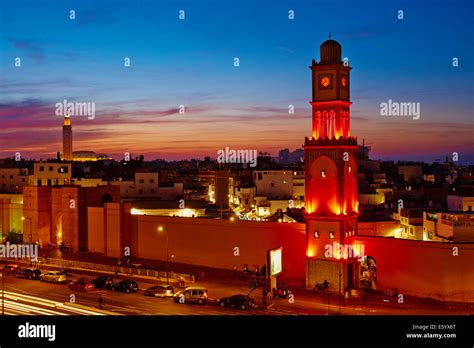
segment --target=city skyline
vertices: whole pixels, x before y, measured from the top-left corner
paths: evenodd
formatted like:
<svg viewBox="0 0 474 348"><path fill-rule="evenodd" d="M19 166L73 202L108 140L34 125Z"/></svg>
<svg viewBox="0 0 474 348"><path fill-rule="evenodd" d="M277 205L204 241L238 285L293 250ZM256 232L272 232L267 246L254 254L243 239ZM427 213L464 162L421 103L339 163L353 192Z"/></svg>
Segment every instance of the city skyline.
<svg viewBox="0 0 474 348"><path fill-rule="evenodd" d="M53 158L60 151L62 118L55 115L55 105L65 100L96 103L95 119L72 115L74 151L90 150L120 159L126 151L136 155L144 154L146 160L159 159L171 160L216 157L218 150L227 147L242 149L251 148L277 155L279 150L301 148L311 122L309 66L313 58L318 60L319 44L326 39L330 29L334 39L343 45L343 57L348 57L354 72L351 77L352 133L372 147L372 157L384 160L421 160L432 162L457 152L461 163L472 163L472 89L473 65L467 58L472 51L472 35L468 29L469 11L462 11L463 1L454 1L438 7L401 2L399 6L404 12L404 20L397 19L398 7L368 1L356 6L344 1L342 6L321 2L313 3L279 1L271 8L249 2L237 8L238 15L216 2L164 4L144 4L139 8L105 1L98 5L87 0L79 5L71 2L33 10L19 3L3 9L1 70L4 76L1 86L0 121L3 129L0 141L0 157L11 157L18 151L25 158ZM420 103L421 115L419 121L409 117L382 117L380 104L390 101ZM459 67L452 67L453 56L459 58ZM185 20L178 19L180 9L185 9ZM14 66L16 56L22 59L21 67ZM130 57L130 67L124 67L123 60ZM288 18L288 10L294 10L294 20ZM294 105L295 114L288 114L289 105ZM325 16L338 10L342 16ZM436 25L441 20L449 22L449 26ZM74 20L69 19L71 9L76 11ZM236 56L240 61L240 67L233 67ZM185 114L179 114L179 105L184 105Z"/></svg>

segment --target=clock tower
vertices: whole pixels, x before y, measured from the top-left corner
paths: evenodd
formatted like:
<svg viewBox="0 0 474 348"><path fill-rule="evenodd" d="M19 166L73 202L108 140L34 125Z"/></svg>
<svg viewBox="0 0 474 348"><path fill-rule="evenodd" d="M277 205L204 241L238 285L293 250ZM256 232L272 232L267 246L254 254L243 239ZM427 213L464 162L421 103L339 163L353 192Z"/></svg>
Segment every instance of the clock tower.
<svg viewBox="0 0 474 348"><path fill-rule="evenodd" d="M306 286L311 289L327 280L330 289L335 290L341 286L353 285L355 269L353 255L344 250L345 245L357 232L358 201L357 184L357 139L350 136L350 69L348 63L341 60L341 45L330 38L320 46L320 62L313 61L310 67L312 74L312 132L310 137L306 137L304 146L305 158L305 191L307 252L306 267Z"/></svg>

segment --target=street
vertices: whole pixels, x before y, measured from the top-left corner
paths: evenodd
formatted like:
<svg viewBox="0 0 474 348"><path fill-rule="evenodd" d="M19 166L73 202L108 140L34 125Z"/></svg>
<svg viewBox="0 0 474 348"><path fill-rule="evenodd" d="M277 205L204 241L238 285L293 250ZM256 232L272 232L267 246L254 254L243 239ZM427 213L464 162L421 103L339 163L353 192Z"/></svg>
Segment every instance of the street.
<svg viewBox="0 0 474 348"><path fill-rule="evenodd" d="M5 276L5 286L7 314L21 314L9 307L12 303L12 294L27 296L33 298L54 301L61 304L72 302L76 305L91 309L99 309L99 299L101 295L103 299L102 309L110 314L135 315L284 315L328 315L328 304L306 294L296 291L293 302L286 299L276 299L271 307L267 308L261 304L261 289L256 289L250 296L256 300L257 308L250 311L219 307L216 302L217 298L239 294L248 295L249 289L246 284L237 280L233 280L226 282L200 282L195 286L203 286L209 289L209 302L203 305L174 303L171 298L157 298L145 296L143 290L155 284L138 281L139 287L139 292L129 294L99 289L87 291L71 291L66 284L55 284L34 280L22 279L10 276ZM436 306L417 306L413 308L394 304L365 304L361 303L357 305L342 305L340 311L341 315L438 315L469 314L469 311L456 312L452 308ZM332 300L329 310L330 315L339 315L339 307L337 301ZM84 275L73 274L68 276L68 282L76 280ZM93 314L91 313L71 313L67 311L64 314ZM28 306L35 306L39 303L29 303ZM47 312L39 313L32 311L33 314L48 314ZM53 314L63 314L62 311Z"/></svg>

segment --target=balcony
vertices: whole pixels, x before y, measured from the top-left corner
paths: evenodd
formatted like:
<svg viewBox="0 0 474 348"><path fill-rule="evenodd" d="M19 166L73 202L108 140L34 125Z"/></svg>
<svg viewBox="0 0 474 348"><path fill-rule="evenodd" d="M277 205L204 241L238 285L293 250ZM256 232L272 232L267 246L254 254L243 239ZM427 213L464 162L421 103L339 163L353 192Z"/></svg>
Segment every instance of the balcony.
<svg viewBox="0 0 474 348"><path fill-rule="evenodd" d="M344 145L357 146L357 138L355 137L349 137L345 138L341 137L337 138L330 138L332 139L326 138L320 138L316 139L312 137L311 138L305 137L305 146L318 146L325 145L323 146L332 145Z"/></svg>

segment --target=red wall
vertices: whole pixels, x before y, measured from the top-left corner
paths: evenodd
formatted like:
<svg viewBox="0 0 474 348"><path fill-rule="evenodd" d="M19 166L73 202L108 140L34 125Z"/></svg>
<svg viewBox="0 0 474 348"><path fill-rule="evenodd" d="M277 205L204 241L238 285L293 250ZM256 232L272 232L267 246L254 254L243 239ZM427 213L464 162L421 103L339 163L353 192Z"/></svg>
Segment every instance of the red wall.
<svg viewBox="0 0 474 348"><path fill-rule="evenodd" d="M357 236L356 240L363 242L365 246L365 255L375 257L377 268L377 285L379 289L390 289L394 286L399 288L402 293L454 301L465 301L474 302L474 243L451 243L412 241L391 238L363 237ZM459 247L459 256L453 256L453 247Z"/></svg>
<svg viewBox="0 0 474 348"><path fill-rule="evenodd" d="M283 269L282 278L296 279L303 284L305 276L305 224L217 220L193 218L184 218L153 216L132 216L132 255L144 258L152 258L165 259L166 249L165 234L157 232L158 226L162 225L169 229L169 246L170 254L175 254L174 261L189 264L194 264L231 270L234 263L240 270L244 264L263 266L266 262L266 251L279 246L283 246ZM234 247L238 248L239 256L234 255Z"/></svg>

